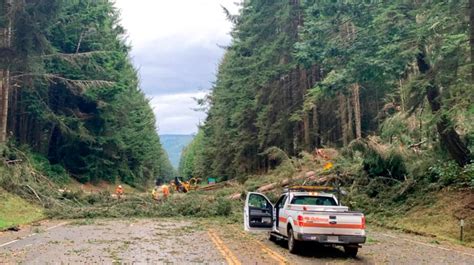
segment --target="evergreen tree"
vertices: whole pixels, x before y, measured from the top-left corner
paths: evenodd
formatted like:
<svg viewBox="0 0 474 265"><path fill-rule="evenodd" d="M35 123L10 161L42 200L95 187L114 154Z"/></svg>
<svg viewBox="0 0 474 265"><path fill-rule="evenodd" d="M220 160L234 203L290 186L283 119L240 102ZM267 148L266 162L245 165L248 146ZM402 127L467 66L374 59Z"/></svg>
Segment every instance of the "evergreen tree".
<svg viewBox="0 0 474 265"><path fill-rule="evenodd" d="M404 145L414 144L436 136L435 140L461 167L473 159L466 139L472 135L473 126L461 121L472 120L472 109L471 54L472 24L467 20L458 20L471 12L467 0L445 1L326 1L322 0L296 1L268 1L246 0L238 16L228 15L235 24L232 33L233 41L220 65L216 83L209 98L208 118L201 130L201 155L189 154L195 160L201 156L212 162L204 167L216 177L228 178L269 168L273 164L263 156L267 148L275 146L292 155L326 146L347 146L352 140L375 134L385 134L386 124L396 114L409 116L422 112L426 101L433 114L423 114L432 121L414 138L391 134L390 140L397 136ZM189 164L184 166L187 172L194 172Z"/></svg>
<svg viewBox="0 0 474 265"><path fill-rule="evenodd" d="M12 1L15 5L9 9L15 12L1 12L8 18L1 21L11 21L13 33L11 47L12 58L5 62L5 67L12 73L8 79L11 84L8 99L10 110L8 118L8 131L11 135L11 139L21 145L27 145L34 151L48 157L51 163L63 165L69 173L80 181L121 180L133 185L143 185L160 174L169 174L171 167L162 147L155 127L155 117L147 99L140 89L136 70L132 66L129 56L130 47L125 44L125 31L119 24L119 16L111 1Z"/></svg>

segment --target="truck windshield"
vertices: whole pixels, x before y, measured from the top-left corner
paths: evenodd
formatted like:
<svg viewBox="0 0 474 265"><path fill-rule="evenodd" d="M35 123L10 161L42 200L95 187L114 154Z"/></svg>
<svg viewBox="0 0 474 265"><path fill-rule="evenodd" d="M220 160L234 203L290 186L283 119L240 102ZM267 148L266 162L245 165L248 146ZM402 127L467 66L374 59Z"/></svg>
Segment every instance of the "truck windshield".
<svg viewBox="0 0 474 265"><path fill-rule="evenodd" d="M337 204L334 198L330 197L316 196L305 195L303 196L296 196L292 198L291 204L302 205L306 205L325 206L337 206Z"/></svg>

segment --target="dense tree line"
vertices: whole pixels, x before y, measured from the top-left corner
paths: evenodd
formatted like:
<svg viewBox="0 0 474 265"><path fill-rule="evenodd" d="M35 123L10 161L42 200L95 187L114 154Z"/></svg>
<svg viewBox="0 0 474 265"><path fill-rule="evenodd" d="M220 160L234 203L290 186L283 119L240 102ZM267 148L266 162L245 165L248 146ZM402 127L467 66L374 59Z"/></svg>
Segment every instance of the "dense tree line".
<svg viewBox="0 0 474 265"><path fill-rule="evenodd" d="M471 162L474 132L473 123L474 72L473 57L473 3L468 0L438 1L368 1L282 0L275 1L249 0L243 2L239 16L227 13L234 26L232 33L233 40L220 65L215 85L207 100L209 107L207 120L200 130L201 135L183 156L187 176L204 172L224 179L266 170L273 165L264 152L274 145L294 157L302 151L313 152L316 147L347 147L353 140L376 135L393 144L404 146L425 144L424 148L434 150L447 159L454 159L461 167ZM200 145L199 156L194 149L196 145ZM202 161L197 164L186 160Z"/></svg>
<svg viewBox="0 0 474 265"><path fill-rule="evenodd" d="M80 181L119 180L132 184L143 184L158 175L169 175L173 170L162 148L155 127L155 117L143 93L139 88L138 76L129 58L130 47L125 43L125 32L119 23L119 13L108 0L88 1L37 0L33 1L1 0L0 5L1 97L0 142L8 142L17 146L25 146L32 151L43 155L49 159L50 163L62 165L69 173Z"/></svg>
<svg viewBox="0 0 474 265"><path fill-rule="evenodd" d="M202 153L205 149L205 147L203 144L204 134L200 131L193 139L191 143L183 149L181 156L179 167L179 171L180 175L186 179L191 179L189 178L195 177L203 179L207 176L206 170L208 170L205 165L208 163L204 160L208 158Z"/></svg>

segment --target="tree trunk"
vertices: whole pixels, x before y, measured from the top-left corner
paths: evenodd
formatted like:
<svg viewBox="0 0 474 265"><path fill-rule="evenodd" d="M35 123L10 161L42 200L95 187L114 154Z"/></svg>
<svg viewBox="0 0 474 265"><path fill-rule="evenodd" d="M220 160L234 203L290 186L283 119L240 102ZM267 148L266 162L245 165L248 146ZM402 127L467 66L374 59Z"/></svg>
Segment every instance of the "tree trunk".
<svg viewBox="0 0 474 265"><path fill-rule="evenodd" d="M343 145L344 147L348 145L348 128L347 114L346 101L345 97L343 93L339 93L338 97L339 103L339 113L341 128L342 139Z"/></svg>
<svg viewBox="0 0 474 265"><path fill-rule="evenodd" d="M12 137L16 135L17 129L16 131L17 125L17 118L16 116L18 112L17 110L18 104L18 90L16 86L16 84L12 84L11 86L10 84L10 90L9 109L7 126L7 130Z"/></svg>
<svg viewBox="0 0 474 265"><path fill-rule="evenodd" d="M303 149L306 151L310 151L311 145L310 129L309 118L309 112L303 109L303 118L302 116L303 122ZM301 67L299 67L299 75L300 77L299 82L299 86L298 86L301 92L300 96L302 101L304 101L308 88L308 75L307 70Z"/></svg>
<svg viewBox="0 0 474 265"><path fill-rule="evenodd" d="M9 94L10 86L10 79L9 60L10 59L6 58L3 66L0 70L0 86L1 92L0 105L0 143L5 143L7 140L7 133L8 111ZM5 6L4 9L6 13L5 15L7 19L6 27L1 30L2 35L0 40L1 48L8 49L11 47L12 21L11 14L9 14L11 7L11 0L8 0L4 2Z"/></svg>
<svg viewBox="0 0 474 265"><path fill-rule="evenodd" d="M22 95L20 98L20 104L18 122L18 132L16 136L20 144L26 144L27 142L28 123L27 122L28 116L27 118L25 105L24 103Z"/></svg>
<svg viewBox="0 0 474 265"><path fill-rule="evenodd" d="M313 128L314 146L312 147L320 147L320 141L319 124L318 109L317 105L313 107L312 127Z"/></svg>
<svg viewBox="0 0 474 265"><path fill-rule="evenodd" d="M470 163L470 152L466 145L462 140L447 116L443 113L442 108L441 96L439 88L432 79L426 88L426 94L432 113L436 116L440 116L436 124L437 129L443 147L445 147L453 159L461 166L463 166ZM417 55L417 64L421 74L429 74L431 67L426 60L426 55L424 50Z"/></svg>
<svg viewBox="0 0 474 265"><path fill-rule="evenodd" d="M3 102L5 90L4 86L5 78L5 74L3 69L0 69L0 143L5 143L6 141L6 124L1 123L4 121L2 120L4 120L2 115L3 115L4 104Z"/></svg>
<svg viewBox="0 0 474 265"><path fill-rule="evenodd" d="M471 62L471 78L474 83L474 0L470 0L470 14L469 18L470 24L470 40Z"/></svg>
<svg viewBox="0 0 474 265"><path fill-rule="evenodd" d="M8 111L9 89L9 70L7 69L2 69L3 74L2 75L3 80L2 84L1 113L0 114L0 143L5 143L7 139L7 133Z"/></svg>
<svg viewBox="0 0 474 265"><path fill-rule="evenodd" d="M310 151L311 142L310 131L309 120L309 116L307 112L305 112L303 116L303 120L304 138L304 148L306 151Z"/></svg>
<svg viewBox="0 0 474 265"><path fill-rule="evenodd" d="M355 123L356 139L360 139L362 137L361 128L361 117L360 98L360 85L357 83L353 85L353 89L352 91L353 99L354 117Z"/></svg>
<svg viewBox="0 0 474 265"><path fill-rule="evenodd" d="M352 109L351 104L350 97L346 97L347 110L348 116L347 130L348 136L349 141L353 140L353 120Z"/></svg>

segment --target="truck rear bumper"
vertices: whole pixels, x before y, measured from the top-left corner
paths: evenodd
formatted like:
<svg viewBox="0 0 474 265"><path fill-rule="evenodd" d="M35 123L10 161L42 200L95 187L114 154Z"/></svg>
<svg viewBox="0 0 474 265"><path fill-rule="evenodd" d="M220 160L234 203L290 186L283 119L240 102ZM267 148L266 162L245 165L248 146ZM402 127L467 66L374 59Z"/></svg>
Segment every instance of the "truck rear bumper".
<svg viewBox="0 0 474 265"><path fill-rule="evenodd" d="M302 241L311 241L320 243L325 244L338 244L342 245L353 244L361 244L366 242L366 236L350 235L331 235L317 234L313 234L297 233L296 235L296 239Z"/></svg>

